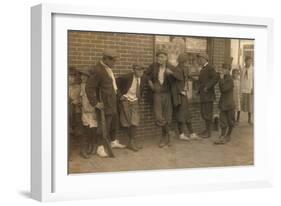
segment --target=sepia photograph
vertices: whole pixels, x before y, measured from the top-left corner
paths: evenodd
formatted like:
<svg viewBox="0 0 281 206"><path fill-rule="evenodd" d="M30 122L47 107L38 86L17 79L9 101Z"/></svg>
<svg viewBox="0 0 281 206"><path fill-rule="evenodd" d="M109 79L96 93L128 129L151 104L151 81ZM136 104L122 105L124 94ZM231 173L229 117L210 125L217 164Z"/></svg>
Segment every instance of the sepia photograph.
<svg viewBox="0 0 281 206"><path fill-rule="evenodd" d="M254 165L254 69L255 39L229 38L203 36L146 34L94 31L68 30L67 34L68 88L68 157L68 174L115 172L154 170L181 169L215 167L244 166Z"/></svg>

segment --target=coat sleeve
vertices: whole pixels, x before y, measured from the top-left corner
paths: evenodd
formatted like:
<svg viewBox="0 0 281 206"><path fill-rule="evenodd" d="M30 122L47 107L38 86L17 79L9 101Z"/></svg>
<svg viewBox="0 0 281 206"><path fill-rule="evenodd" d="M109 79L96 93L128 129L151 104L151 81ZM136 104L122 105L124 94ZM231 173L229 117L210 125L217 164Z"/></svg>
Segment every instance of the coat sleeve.
<svg viewBox="0 0 281 206"><path fill-rule="evenodd" d="M219 76L218 74L213 67L210 67L209 70L209 74L208 72L209 77L209 81L207 82L206 87L208 90L212 88L216 85L219 80Z"/></svg>
<svg viewBox="0 0 281 206"><path fill-rule="evenodd" d="M232 79L227 79L229 80L220 80L219 85L221 93L225 93L233 89L234 88L234 84Z"/></svg>
<svg viewBox="0 0 281 206"><path fill-rule="evenodd" d="M124 75L122 76L118 76L120 77L116 78L116 82L118 90L117 91L117 98L119 101L122 95L122 93L125 89L124 83L126 80L125 76Z"/></svg>
<svg viewBox="0 0 281 206"><path fill-rule="evenodd" d="M178 69L174 67L175 68L173 68L170 70L174 73L171 74L172 78L177 79L175 80L180 80L180 81L184 80L183 73L182 75L182 70Z"/></svg>
<svg viewBox="0 0 281 206"><path fill-rule="evenodd" d="M145 78L149 88L152 90L153 90L153 76L154 64L151 64L148 68L145 73Z"/></svg>
<svg viewBox="0 0 281 206"><path fill-rule="evenodd" d="M100 84L101 79L98 74L97 72L92 72L92 73L88 79L86 85L85 90L90 103L92 107L95 107L98 102L97 93L97 89Z"/></svg>

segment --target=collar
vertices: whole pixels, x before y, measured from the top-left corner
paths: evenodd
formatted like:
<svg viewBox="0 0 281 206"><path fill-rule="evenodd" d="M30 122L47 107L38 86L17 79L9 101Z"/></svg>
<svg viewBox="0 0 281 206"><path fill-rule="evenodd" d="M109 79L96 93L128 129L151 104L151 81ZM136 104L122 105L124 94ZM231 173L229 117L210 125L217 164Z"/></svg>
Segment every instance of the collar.
<svg viewBox="0 0 281 206"><path fill-rule="evenodd" d="M208 64L208 62L206 62L203 66L203 68L207 66Z"/></svg>
<svg viewBox="0 0 281 206"><path fill-rule="evenodd" d="M112 69L101 60L100 63L106 68Z"/></svg>

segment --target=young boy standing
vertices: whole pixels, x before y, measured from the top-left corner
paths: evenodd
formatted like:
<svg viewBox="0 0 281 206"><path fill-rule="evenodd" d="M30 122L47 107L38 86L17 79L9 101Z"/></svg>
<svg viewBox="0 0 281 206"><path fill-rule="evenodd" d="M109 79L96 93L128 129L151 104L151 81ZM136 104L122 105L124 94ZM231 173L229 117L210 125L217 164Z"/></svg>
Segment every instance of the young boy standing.
<svg viewBox="0 0 281 206"><path fill-rule="evenodd" d="M100 141L96 141L96 132L98 124L95 109L90 105L85 89L86 83L89 77L90 73L89 69L85 68L84 69L80 69L79 72L81 76L81 90L80 94L81 98L81 106L82 116L81 116L83 127L84 125L84 131L83 138L80 144L80 155L84 158L89 158L89 155L93 152L94 148L94 146L97 142L99 148L100 147L102 146ZM107 157L107 153L103 153L97 152L97 155L101 157Z"/></svg>
<svg viewBox="0 0 281 206"><path fill-rule="evenodd" d="M221 94L220 101L219 99L220 118L221 134L218 140L213 143L218 144L224 144L230 141L231 137L232 130L234 126L234 108L235 108L233 96L233 91L234 85L233 80L230 75L231 65L230 63L224 63L222 67L223 67L222 71L220 75L219 86Z"/></svg>

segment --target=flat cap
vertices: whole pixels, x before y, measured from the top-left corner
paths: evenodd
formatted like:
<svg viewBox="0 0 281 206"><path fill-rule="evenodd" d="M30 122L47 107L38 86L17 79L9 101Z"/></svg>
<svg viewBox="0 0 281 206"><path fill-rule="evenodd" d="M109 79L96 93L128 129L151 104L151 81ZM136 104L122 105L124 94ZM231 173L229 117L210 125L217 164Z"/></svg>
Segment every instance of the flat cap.
<svg viewBox="0 0 281 206"><path fill-rule="evenodd" d="M163 54L167 56L168 56L168 51L165 49L160 49L156 52L156 56L160 56L158 55Z"/></svg>
<svg viewBox="0 0 281 206"><path fill-rule="evenodd" d="M108 57L116 58L119 57L119 56L116 50L114 49L105 49L103 53L103 56Z"/></svg>
<svg viewBox="0 0 281 206"><path fill-rule="evenodd" d="M182 63L187 61L189 58L188 54L186 53L183 53L179 54L179 55L177 59L178 63Z"/></svg>
<svg viewBox="0 0 281 206"><path fill-rule="evenodd" d="M89 67L85 67L83 68L78 68L76 69L78 73L79 72L81 74L83 74L89 76L90 76L90 71Z"/></svg>
<svg viewBox="0 0 281 206"><path fill-rule="evenodd" d="M142 70L144 69L144 66L142 64L138 63L134 63L132 66L133 69Z"/></svg>
<svg viewBox="0 0 281 206"><path fill-rule="evenodd" d="M233 63L233 59L234 58L230 57L226 59L225 59L224 63L222 65L223 68L231 69L232 61Z"/></svg>
<svg viewBox="0 0 281 206"><path fill-rule="evenodd" d="M200 57L206 59L208 61L209 61L209 57L208 54L204 53L201 53L196 55L198 57Z"/></svg>

